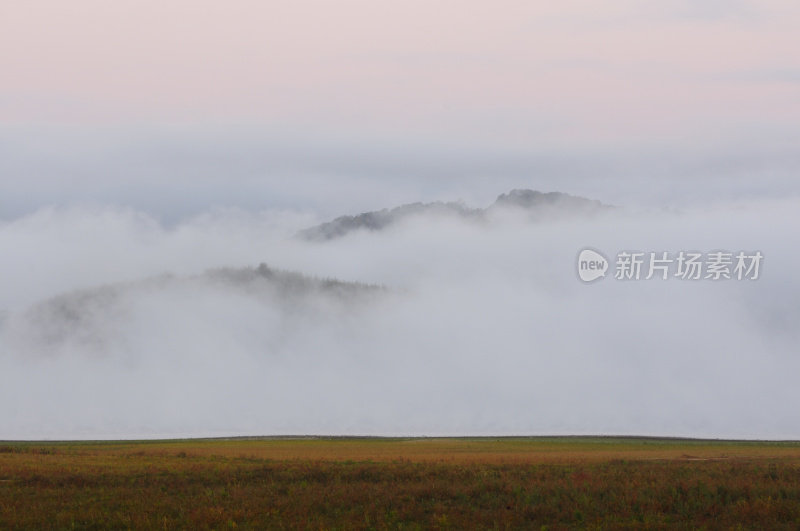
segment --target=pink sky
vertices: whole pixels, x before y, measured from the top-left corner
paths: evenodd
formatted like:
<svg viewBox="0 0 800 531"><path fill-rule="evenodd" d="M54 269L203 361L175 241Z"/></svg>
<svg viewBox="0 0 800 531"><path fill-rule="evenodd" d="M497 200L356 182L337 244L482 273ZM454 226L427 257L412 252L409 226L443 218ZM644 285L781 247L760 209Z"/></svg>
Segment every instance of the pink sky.
<svg viewBox="0 0 800 531"><path fill-rule="evenodd" d="M0 123L239 123L274 124L443 135L479 130L499 141L526 143L533 138L580 139L599 142L642 137L668 141L698 133L710 135L750 128L794 128L800 115L800 4L792 0L757 2L669 2L670 8L644 1L492 2L438 1L184 1L31 0L0 5Z"/></svg>

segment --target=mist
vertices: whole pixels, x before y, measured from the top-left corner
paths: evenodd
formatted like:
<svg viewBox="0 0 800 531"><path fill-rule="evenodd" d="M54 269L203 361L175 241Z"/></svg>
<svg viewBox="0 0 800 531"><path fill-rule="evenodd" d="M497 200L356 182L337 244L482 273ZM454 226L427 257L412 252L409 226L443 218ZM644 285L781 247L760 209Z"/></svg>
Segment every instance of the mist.
<svg viewBox="0 0 800 531"><path fill-rule="evenodd" d="M798 196L796 175L800 167L796 146L797 121L786 127L738 129L715 123L715 134L699 134L694 127L677 138L641 135L621 140L563 138L546 131L514 141L481 126L455 127L458 133L421 128L409 131L380 127L366 129L322 122L305 127L294 125L251 126L211 123L172 125L14 125L0 124L0 221L13 221L48 206L121 206L146 214L162 224L175 225L213 213L216 209L234 207L250 213L292 211L319 220L418 201L461 200L476 206L488 204L500 193L516 188L564 191L614 204L655 208Z"/></svg>
<svg viewBox="0 0 800 531"><path fill-rule="evenodd" d="M0 439L131 438L284 434L451 435L621 434L775 439L800 438L798 329L800 285L794 273L800 252L790 244L800 202L792 197L708 204L668 210L621 208L602 216L532 222L522 215L498 215L483 224L442 216L417 216L381 231L357 231L332 241L308 242L294 235L324 218L310 211L212 209L167 225L142 210L112 206L42 208L0 224L0 255L4 256L0 295ZM612 258L618 251L758 250L765 256L759 280L614 280L613 271L599 283L583 284L576 275L576 254L587 245ZM312 285L333 277L353 289L353 297L319 287L290 296L251 276L261 262L278 271L297 271ZM247 277L245 284L218 276L220 267Z"/></svg>

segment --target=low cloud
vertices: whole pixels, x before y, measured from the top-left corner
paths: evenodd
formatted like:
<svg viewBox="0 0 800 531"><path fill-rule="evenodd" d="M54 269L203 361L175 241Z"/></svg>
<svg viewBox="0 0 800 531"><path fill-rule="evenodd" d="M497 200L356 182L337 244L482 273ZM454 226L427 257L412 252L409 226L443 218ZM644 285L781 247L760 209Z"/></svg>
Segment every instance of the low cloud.
<svg viewBox="0 0 800 531"><path fill-rule="evenodd" d="M378 232L358 232L327 242L306 242L291 236L317 219L284 212L215 211L166 227L140 211L111 208L48 208L0 225L0 253L4 258L0 306L5 312L0 339L0 438L93 438L268 434L634 434L761 438L799 438L796 404L800 394L793 380L800 366L797 354L797 249L791 248L787 228L796 224L797 200L787 199L675 211L615 212L599 219L568 219L530 224L524 217L501 217L488 224L467 223L455 218L417 216ZM577 252L588 245L611 257L619 251L759 250L765 255L761 277L757 281L602 280L586 286L575 275ZM348 301L318 291L289 302L283 294L222 283L203 271L225 266L247 271L263 261L276 268L385 286L376 294ZM116 294L82 306L72 322L40 310L66 297L94 296L106 289Z"/></svg>
<svg viewBox="0 0 800 531"><path fill-rule="evenodd" d="M462 135L381 130L369 135L362 131L252 127L194 126L174 127L0 126L0 220L11 221L40 210L42 206L123 205L167 225L176 225L220 208L234 206L247 212L289 210L321 219L419 201L462 200L475 207L487 207L499 193L518 187L562 191L615 204L638 206L701 204L711 201L798 196L796 177L800 164L793 139L797 137L797 128L750 125L745 133L737 128L718 127L726 134L658 138L640 137L634 141L608 142L553 139L545 132L510 142L503 136L485 138L482 127L464 125Z"/></svg>

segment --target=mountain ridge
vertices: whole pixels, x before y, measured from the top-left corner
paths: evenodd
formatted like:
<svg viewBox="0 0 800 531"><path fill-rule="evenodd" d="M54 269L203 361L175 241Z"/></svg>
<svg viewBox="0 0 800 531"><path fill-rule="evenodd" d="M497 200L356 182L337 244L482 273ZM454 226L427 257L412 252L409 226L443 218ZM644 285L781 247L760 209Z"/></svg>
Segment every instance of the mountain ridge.
<svg viewBox="0 0 800 531"><path fill-rule="evenodd" d="M450 216L470 221L484 222L497 212L513 210L527 212L532 221L542 221L549 218L582 217L595 215L616 208L598 201L561 192L544 192L528 189L513 189L509 192L499 195L492 204L484 208L469 207L462 202L446 202L438 201L426 203L420 202L410 203L391 208L365 212L354 215L343 215L332 220L303 230L297 233L297 237L311 241L325 241L345 236L352 232L362 230L373 232L381 231L401 221L420 215L430 215L444 217Z"/></svg>
<svg viewBox="0 0 800 531"><path fill-rule="evenodd" d="M307 275L299 272L274 268L262 263L254 267L209 269L200 274L180 276L167 273L134 281L114 283L72 290L42 300L14 315L7 315L0 326L12 334L11 340L34 346L36 351L45 354L67 345L77 346L88 351L101 350L111 343L114 332L113 322L131 322L137 312L144 311L136 305L138 300L158 298L168 291L174 297L195 297L195 302L207 301L222 294L259 305L271 305L287 322L301 315L325 312L332 308L344 309L354 302L366 303L387 290L380 285Z"/></svg>

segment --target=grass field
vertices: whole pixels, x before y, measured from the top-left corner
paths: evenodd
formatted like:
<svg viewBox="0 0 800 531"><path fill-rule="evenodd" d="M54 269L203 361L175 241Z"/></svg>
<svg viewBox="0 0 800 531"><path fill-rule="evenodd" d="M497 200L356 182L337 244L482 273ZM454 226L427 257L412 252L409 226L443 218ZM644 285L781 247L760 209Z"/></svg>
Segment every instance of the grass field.
<svg viewBox="0 0 800 531"><path fill-rule="evenodd" d="M378 438L281 438L103 442L0 442L0 528L5 529L176 529L238 528L249 529L539 529L647 527L654 528L800 528L800 442L751 442L624 438L482 438L404 439Z"/></svg>

